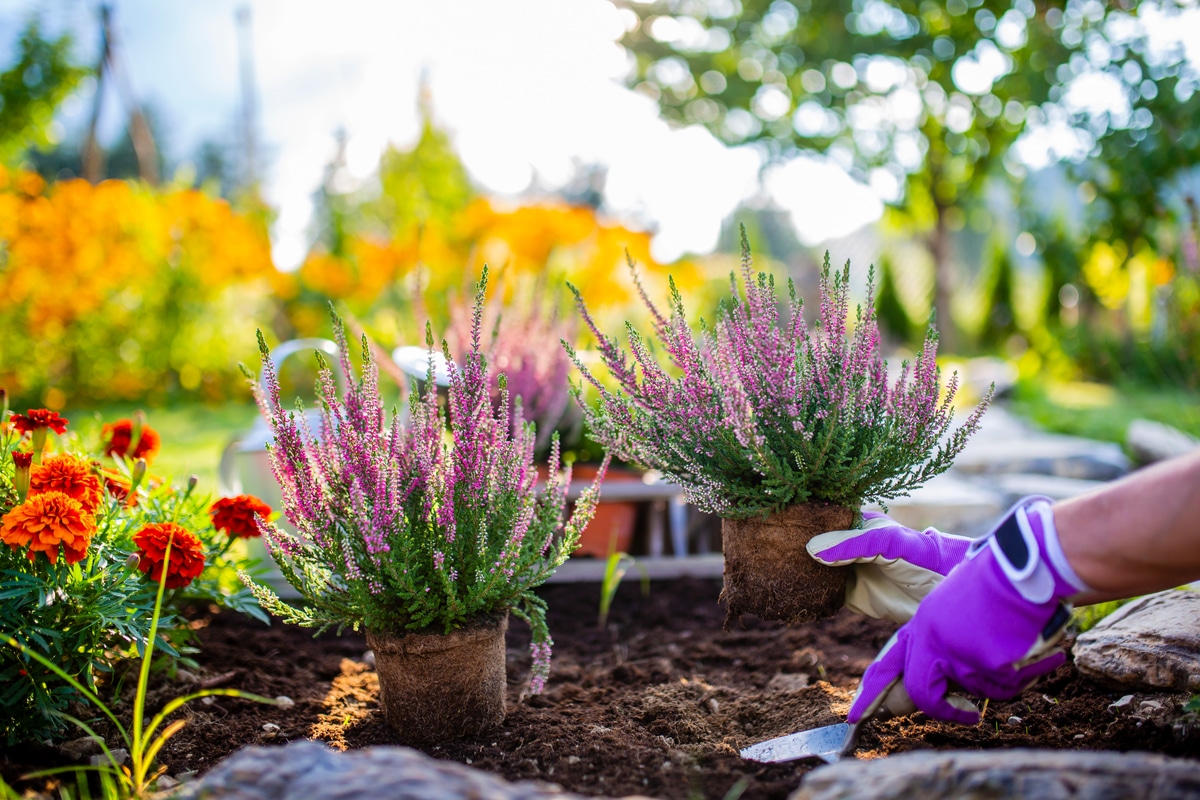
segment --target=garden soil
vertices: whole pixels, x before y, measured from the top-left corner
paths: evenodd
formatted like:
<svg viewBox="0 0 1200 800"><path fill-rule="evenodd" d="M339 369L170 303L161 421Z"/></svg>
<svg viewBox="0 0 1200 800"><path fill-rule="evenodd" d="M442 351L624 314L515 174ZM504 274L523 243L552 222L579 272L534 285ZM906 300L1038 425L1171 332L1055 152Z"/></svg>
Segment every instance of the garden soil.
<svg viewBox="0 0 1200 800"><path fill-rule="evenodd" d="M791 628L747 616L726 632L718 580L689 579L651 583L647 597L632 579L619 588L606 629L596 627L599 588L596 584L552 585L540 591L550 605L549 625L556 643L550 682L542 695L528 696L528 628L514 618L508 632L507 718L485 733L422 749L431 756L467 764L508 778L550 781L578 794L719 799L743 785L743 798L783 798L797 786L810 764L755 764L739 758L738 748L769 738L842 720L860 676L896 626L843 611L823 622ZM311 737L338 749L402 743L383 721L377 679L362 635L321 636L277 623L269 627L232 613L200 613L193 622L201 640L195 668L159 676L150 700L152 708L199 686L229 687L293 701L281 707L222 697L194 702L182 713L189 722L162 752L170 775L199 775L245 744L271 745ZM866 759L917 749L1035 748L1145 750L1200 759L1200 727L1180 722L1182 695L1138 695L1122 708L1108 709L1122 695L1084 679L1068 663L1011 702L989 704L980 726L964 727L935 722L920 714L866 727L856 756ZM60 749L36 745L0 751L0 771L10 783L26 770L69 762Z"/></svg>

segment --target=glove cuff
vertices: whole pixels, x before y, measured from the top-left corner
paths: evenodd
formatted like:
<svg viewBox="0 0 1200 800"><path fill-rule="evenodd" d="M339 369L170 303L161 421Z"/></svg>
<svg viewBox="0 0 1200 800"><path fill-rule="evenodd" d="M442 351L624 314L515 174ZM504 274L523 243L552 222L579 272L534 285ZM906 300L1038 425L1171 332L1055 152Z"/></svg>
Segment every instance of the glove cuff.
<svg viewBox="0 0 1200 800"><path fill-rule="evenodd" d="M973 559L986 549L991 551L1003 575L1026 601L1039 604L1067 598L1088 590L1086 585L1071 568L1062 550L1053 517L1052 500L1043 496L1029 496L1016 503L989 534L971 544L966 558Z"/></svg>

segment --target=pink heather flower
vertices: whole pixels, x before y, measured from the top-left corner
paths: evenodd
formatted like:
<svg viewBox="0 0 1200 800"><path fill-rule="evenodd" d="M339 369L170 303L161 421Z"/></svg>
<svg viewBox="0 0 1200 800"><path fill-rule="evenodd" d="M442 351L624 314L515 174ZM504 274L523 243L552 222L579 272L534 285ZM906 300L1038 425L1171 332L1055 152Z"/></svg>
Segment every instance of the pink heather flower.
<svg viewBox="0 0 1200 800"><path fill-rule="evenodd" d="M781 315L773 278L753 272L744 233L740 275L731 275L731 295L720 308L715 322L694 333L687 320L679 291L671 283L670 317L664 317L641 292L654 320L653 329L669 371L637 330L628 326L628 353L596 327L578 291L575 295L582 319L598 343L598 352L618 388L614 391L594 376L569 347L573 360L600 399L584 410L591 434L614 455L660 471L685 487L692 501L705 510L735 519L756 516L814 499L852 507L905 494L946 469L974 431L991 395L985 398L961 427L951 431L957 376L950 378L942 400L936 336L932 326L914 363L903 365L899 380L889 385L874 308L873 271L868 279L867 307L851 311L849 263L842 270L831 269L828 254L821 275L817 319L811 327L802 316L802 303L789 281L786 315Z"/></svg>

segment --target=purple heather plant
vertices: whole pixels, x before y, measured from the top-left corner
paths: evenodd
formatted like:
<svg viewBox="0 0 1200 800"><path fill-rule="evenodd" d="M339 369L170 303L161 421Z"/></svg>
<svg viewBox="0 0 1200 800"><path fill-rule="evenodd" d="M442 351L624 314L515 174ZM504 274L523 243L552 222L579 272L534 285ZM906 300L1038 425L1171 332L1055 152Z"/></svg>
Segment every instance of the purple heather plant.
<svg viewBox="0 0 1200 800"><path fill-rule="evenodd" d="M309 429L303 413L289 413L281 407L277 377L261 330L259 339L266 389L251 378L257 400L275 435L270 454L274 475L281 488L285 513L296 534L261 522L265 539L284 576L306 601L300 609L284 603L268 589L249 583L263 607L288 622L323 629L332 625L382 631L439 629L448 632L473 619L509 610L532 627L532 691L540 691L548 674L551 642L545 619L546 604L531 591L568 558L594 511L604 470L576 504L569 521L564 521L570 467L560 474L557 437L551 443L549 477L543 491L535 488L538 477L533 458L535 425L511 419L506 395L496 408L490 403L486 361L479 347L486 268L476 296L469 350L459 368L443 343L451 374L447 408L440 407L433 379L433 338L428 324L429 372L424 391L411 390L407 425L393 409L389 423L379 394L378 371L364 335L361 378L355 379L342 321L333 313L334 329L347 388L340 398L331 368L319 356L318 395L321 407L320 435Z"/></svg>
<svg viewBox="0 0 1200 800"><path fill-rule="evenodd" d="M942 395L936 355L937 333L931 320L922 349L913 363L904 362L897 380L889 382L874 310L873 268L869 275L866 307L858 306L852 331L849 326L849 265L832 271L827 253L820 278L820 317L810 329L791 280L785 314L781 314L772 277L754 272L743 229L741 283L731 274L731 297L719 306L716 324L694 333L686 320L681 296L672 280L669 319L655 307L638 281L639 291L652 316L655 336L671 365L660 365L655 348L628 322L629 356L614 338L599 332L581 296L573 287L582 316L598 342L599 354L617 386L612 391L589 371L566 342L562 343L587 381L599 392L599 401L583 408L592 435L617 457L659 470L686 488L691 501L703 509L733 519L765 515L805 501L819 501L857 508L864 503L902 496L948 468L978 425L991 397L991 391L960 426L950 433L958 376L952 375Z"/></svg>
<svg viewBox="0 0 1200 800"><path fill-rule="evenodd" d="M524 302L502 302L500 291L484 309L483 321L484 329L493 331L484 350L489 366L490 393L493 404L499 404L502 395L501 376L506 380L510 416L517 417L515 405L518 401L523 409L522 416L536 423L535 456L541 461L548 456L552 436L556 432L568 438L582 426L579 415L571 401L569 376L571 363L564 349L547 345L562 339L574 340L577 327L573 320L565 319L559 313L558 304L547 299L543 280L539 278ZM453 349L462 350L470 343L474 324L474 312L464 301L451 303L448 339Z"/></svg>

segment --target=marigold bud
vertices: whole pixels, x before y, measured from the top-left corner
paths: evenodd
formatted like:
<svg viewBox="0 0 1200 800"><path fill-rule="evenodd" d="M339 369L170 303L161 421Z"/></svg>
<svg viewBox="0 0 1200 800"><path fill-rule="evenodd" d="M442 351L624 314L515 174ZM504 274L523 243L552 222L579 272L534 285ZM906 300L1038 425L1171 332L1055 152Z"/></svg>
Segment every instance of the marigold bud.
<svg viewBox="0 0 1200 800"><path fill-rule="evenodd" d="M133 494L137 489L146 474L147 468L147 463L145 458L139 458L135 463L131 472L131 481L128 493Z"/></svg>
<svg viewBox="0 0 1200 800"><path fill-rule="evenodd" d="M20 503L24 503L27 496L30 484L31 466L33 458L33 453L13 451L12 456L15 465L14 486L18 493Z"/></svg>
<svg viewBox="0 0 1200 800"><path fill-rule="evenodd" d="M138 568L141 559L139 553L131 553L126 560L125 565L127 569L132 570Z"/></svg>

